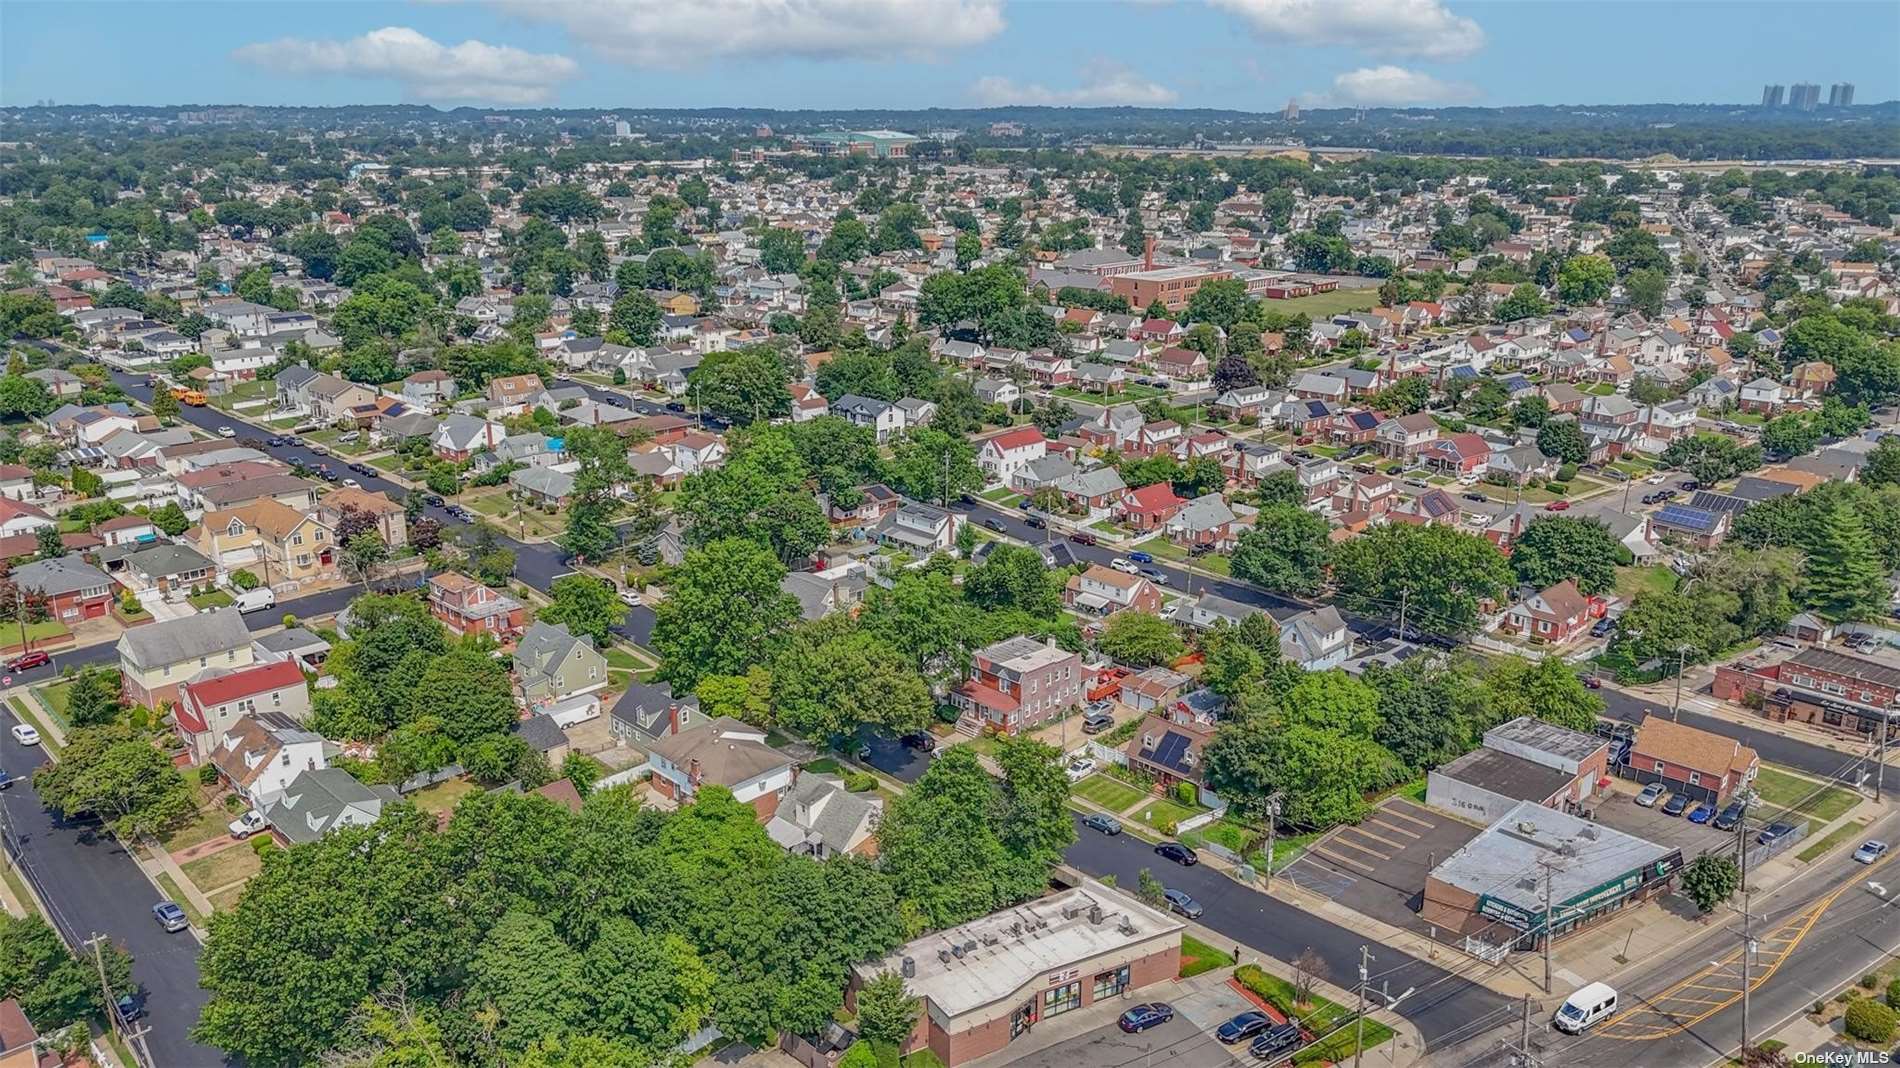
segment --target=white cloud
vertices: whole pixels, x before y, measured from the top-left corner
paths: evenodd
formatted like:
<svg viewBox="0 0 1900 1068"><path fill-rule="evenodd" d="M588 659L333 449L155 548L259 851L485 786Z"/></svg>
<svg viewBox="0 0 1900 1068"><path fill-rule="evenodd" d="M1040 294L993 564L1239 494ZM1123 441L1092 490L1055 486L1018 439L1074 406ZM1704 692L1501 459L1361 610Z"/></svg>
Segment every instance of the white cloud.
<svg viewBox="0 0 1900 1068"><path fill-rule="evenodd" d="M1061 106L1162 106L1174 103L1179 94L1173 89L1148 79L1129 68L1111 61L1101 60L1086 65L1081 72L1081 85L1067 89L1054 89L1038 83L1020 83L1008 77L992 75L981 78L971 88L971 95L980 103L987 106L1022 105Z"/></svg>
<svg viewBox="0 0 1900 1068"><path fill-rule="evenodd" d="M1331 92L1315 99L1320 102L1348 106L1409 106L1453 103L1471 100L1478 95L1473 87L1460 83L1447 82L1427 74L1392 65L1383 65L1344 72L1335 78Z"/></svg>
<svg viewBox="0 0 1900 1068"><path fill-rule="evenodd" d="M1452 14L1440 0L1211 0L1215 4L1242 17L1259 36L1316 45L1343 46L1379 55L1412 56L1442 60L1467 58L1485 44L1485 33L1473 19Z"/></svg>
<svg viewBox="0 0 1900 1068"><path fill-rule="evenodd" d="M588 0L582 3L539 0L494 0L503 11L527 20L559 23L577 41L608 57L627 62L681 68L724 57L745 56L820 59L925 59L935 53L988 41L1003 30L1002 0L646 0Z"/></svg>
<svg viewBox="0 0 1900 1068"><path fill-rule="evenodd" d="M233 58L268 70L296 74L323 74L392 79L401 82L408 98L432 101L482 101L506 104L533 104L551 99L555 85L579 72L575 61L564 55L532 53L510 46L496 46L472 39L448 46L409 27L385 27L348 40L281 39L244 45L234 51Z"/></svg>

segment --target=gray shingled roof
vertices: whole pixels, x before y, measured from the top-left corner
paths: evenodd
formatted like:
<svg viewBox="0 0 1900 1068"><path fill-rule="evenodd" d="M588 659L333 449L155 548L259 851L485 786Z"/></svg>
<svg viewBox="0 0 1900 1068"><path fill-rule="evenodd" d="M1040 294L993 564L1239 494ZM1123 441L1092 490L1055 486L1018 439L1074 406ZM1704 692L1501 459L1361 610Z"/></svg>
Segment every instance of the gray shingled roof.
<svg viewBox="0 0 1900 1068"><path fill-rule="evenodd" d="M206 657L249 646L251 638L240 613L235 607L225 607L183 618L155 623L126 630L117 646L121 656L140 668L152 668L196 658Z"/></svg>

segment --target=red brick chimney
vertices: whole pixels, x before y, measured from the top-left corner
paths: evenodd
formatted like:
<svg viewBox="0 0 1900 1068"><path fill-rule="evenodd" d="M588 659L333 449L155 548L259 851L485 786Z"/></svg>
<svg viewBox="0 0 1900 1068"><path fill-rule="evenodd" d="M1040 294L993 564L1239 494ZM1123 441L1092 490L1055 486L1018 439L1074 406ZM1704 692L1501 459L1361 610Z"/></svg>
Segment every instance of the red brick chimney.
<svg viewBox="0 0 1900 1068"><path fill-rule="evenodd" d="M1156 240L1154 234L1148 234L1145 240L1143 264L1143 270L1152 270L1154 266L1154 255Z"/></svg>

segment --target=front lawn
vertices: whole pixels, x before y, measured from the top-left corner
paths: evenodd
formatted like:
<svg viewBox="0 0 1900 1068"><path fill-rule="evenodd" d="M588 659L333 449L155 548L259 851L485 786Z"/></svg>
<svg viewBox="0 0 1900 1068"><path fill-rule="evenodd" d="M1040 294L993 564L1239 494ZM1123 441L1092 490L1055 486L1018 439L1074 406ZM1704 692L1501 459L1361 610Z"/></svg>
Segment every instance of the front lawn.
<svg viewBox="0 0 1900 1068"><path fill-rule="evenodd" d="M1256 833L1247 827L1228 819L1222 819L1191 832L1204 841L1219 845L1237 854L1243 853L1248 846L1257 842Z"/></svg>
<svg viewBox="0 0 1900 1068"><path fill-rule="evenodd" d="M1837 847L1845 840L1859 836L1866 828L1866 820L1857 820L1844 823L1820 839L1811 842L1799 851L1796 856L1801 863L1809 863Z"/></svg>
<svg viewBox="0 0 1900 1068"><path fill-rule="evenodd" d="M49 619L36 622L28 623L25 628L26 643L36 646L50 640L69 637L71 630L58 620ZM0 650L13 651L21 650L19 623L15 622L0 622L0 643Z"/></svg>
<svg viewBox="0 0 1900 1068"><path fill-rule="evenodd" d="M563 513L547 514L537 507L520 503L502 492L465 500L468 506L478 513L492 518L507 534L548 537L561 533L565 527Z"/></svg>
<svg viewBox="0 0 1900 1068"><path fill-rule="evenodd" d="M451 812L462 797L480 790L479 786L471 780L457 778L434 784L409 796L408 800L415 804L421 811L438 816Z"/></svg>
<svg viewBox="0 0 1900 1068"><path fill-rule="evenodd" d="M387 473L399 473L403 470L404 457L398 454L392 453L369 460L369 465Z"/></svg>
<svg viewBox="0 0 1900 1068"><path fill-rule="evenodd" d="M229 834L228 825L233 816L221 805L214 805L201 810L193 821L174 830L161 839L161 844L169 851L175 852Z"/></svg>
<svg viewBox="0 0 1900 1068"><path fill-rule="evenodd" d="M200 611L208 611L212 609L229 606L235 602L232 595L222 589L213 589L201 594L187 595L187 601Z"/></svg>
<svg viewBox="0 0 1900 1068"><path fill-rule="evenodd" d="M1001 486L985 491L979 495L982 500L1007 506L1012 506L1021 499L1019 494L1005 486Z"/></svg>
<svg viewBox="0 0 1900 1068"><path fill-rule="evenodd" d="M226 393L209 397L209 403L220 410L231 411L241 402L265 399L275 396L275 382L260 379L239 383L231 387Z"/></svg>
<svg viewBox="0 0 1900 1068"><path fill-rule="evenodd" d="M1084 390L1067 386L1055 388L1049 391L1055 397L1099 404L1131 403L1170 395L1167 390L1145 386L1129 382L1124 385L1120 392L1111 394L1106 401L1099 390Z"/></svg>
<svg viewBox="0 0 1900 1068"><path fill-rule="evenodd" d="M1787 810L1809 817L1813 831L1845 814L1858 803L1859 797L1850 791L1792 774L1766 764L1759 770L1754 787L1764 806L1777 812Z"/></svg>
<svg viewBox="0 0 1900 1068"><path fill-rule="evenodd" d="M1136 544L1135 549L1149 553L1157 559L1163 559L1176 562L1184 562L1189 558L1186 549L1172 542L1164 535L1158 535Z"/></svg>
<svg viewBox="0 0 1900 1068"><path fill-rule="evenodd" d="M1185 933L1182 938L1179 978L1188 978L1229 964L1232 958L1230 954Z"/></svg>
<svg viewBox="0 0 1900 1068"><path fill-rule="evenodd" d="M208 894L251 877L261 870L261 862L256 851L247 844L240 843L181 865L181 871L203 892Z"/></svg>
<svg viewBox="0 0 1900 1068"><path fill-rule="evenodd" d="M1151 797L1141 801L1136 812L1132 813L1133 818L1162 833L1172 833L1168 828L1197 814L1197 810L1188 808L1168 799Z"/></svg>
<svg viewBox="0 0 1900 1068"><path fill-rule="evenodd" d="M1138 802L1145 796L1140 790L1104 774L1093 774L1073 785L1071 792L1111 812L1119 814Z"/></svg>
<svg viewBox="0 0 1900 1068"><path fill-rule="evenodd" d="M1662 594L1673 590L1677 584L1678 578L1675 572L1663 565L1651 565L1639 567L1617 567L1615 591L1619 598L1627 602L1633 600L1638 593Z"/></svg>

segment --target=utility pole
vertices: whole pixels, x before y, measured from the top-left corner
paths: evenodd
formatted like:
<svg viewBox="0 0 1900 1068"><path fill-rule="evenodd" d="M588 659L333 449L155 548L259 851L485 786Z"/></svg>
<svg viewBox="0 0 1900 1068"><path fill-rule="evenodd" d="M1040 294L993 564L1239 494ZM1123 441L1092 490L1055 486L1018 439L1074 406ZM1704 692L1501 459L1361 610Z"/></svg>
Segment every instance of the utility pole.
<svg viewBox="0 0 1900 1068"><path fill-rule="evenodd" d="M1358 1011L1356 1023L1356 1035L1354 1061L1354 1068L1360 1068L1363 1046L1366 986L1368 981L1368 965L1372 958L1367 947L1362 944L1361 951L1362 960L1359 969L1358 1000Z"/></svg>
<svg viewBox="0 0 1900 1068"><path fill-rule="evenodd" d="M1552 992L1552 944L1554 937L1553 884L1553 871L1556 865L1553 861L1546 859L1538 861L1544 869L1545 878L1544 891L1543 954L1544 958L1544 973L1543 988L1547 994Z"/></svg>
<svg viewBox="0 0 1900 1068"><path fill-rule="evenodd" d="M1264 814L1267 822L1268 842L1266 872L1266 887L1270 892L1273 876L1273 859L1275 844L1277 818L1280 814L1283 795L1282 791L1276 791L1264 801Z"/></svg>
<svg viewBox="0 0 1900 1068"><path fill-rule="evenodd" d="M1398 638L1402 641L1406 640L1406 621L1409 593L1409 588L1401 590L1401 609L1399 617L1399 623Z"/></svg>
<svg viewBox="0 0 1900 1068"><path fill-rule="evenodd" d="M1883 713L1879 727L1880 733L1880 741L1876 774L1876 790L1875 799L1877 803L1881 801L1884 781L1885 756L1891 723Z"/></svg>
<svg viewBox="0 0 1900 1068"><path fill-rule="evenodd" d="M1511 1063L1519 1068L1537 1068L1539 1061L1532 1053L1530 1043L1531 999L1530 995L1524 994L1522 1000L1522 1007L1520 1037L1515 1044L1507 1041L1503 1043L1505 1049L1512 1053Z"/></svg>
<svg viewBox="0 0 1900 1068"><path fill-rule="evenodd" d="M1742 991L1741 1040L1740 1057L1743 1064L1747 1064L1747 1054L1750 1047L1750 995L1751 979L1750 968L1751 958L1756 950L1756 943L1752 937L1752 914L1749 907L1750 895L1744 879L1743 889L1744 897L1743 914L1744 918L1743 943L1740 962L1741 967Z"/></svg>
<svg viewBox="0 0 1900 1068"><path fill-rule="evenodd" d="M1686 645L1679 648L1678 653L1679 658L1678 671L1675 680L1675 694L1672 709L1672 722L1678 721L1679 716L1681 697L1682 677L1686 668L1686 651L1688 647Z"/></svg>

